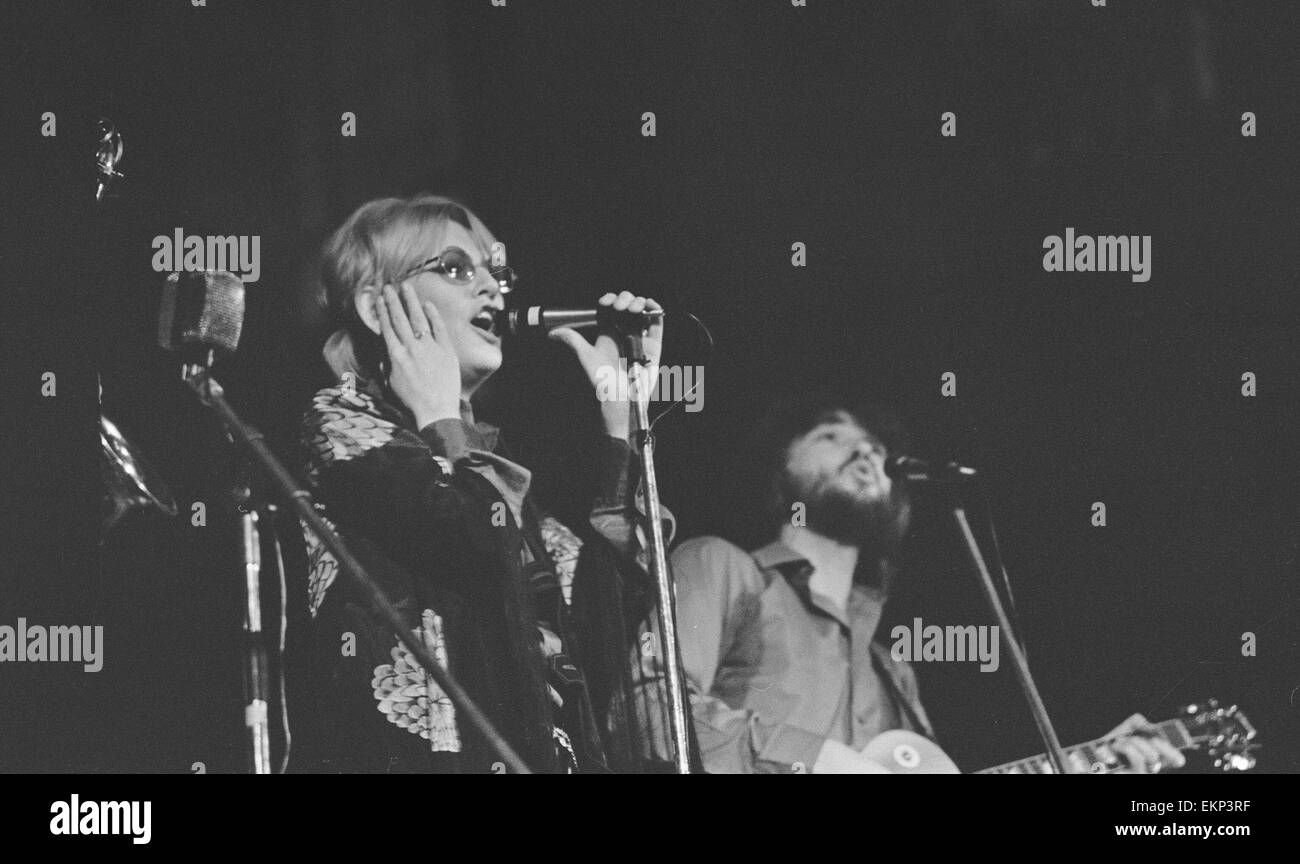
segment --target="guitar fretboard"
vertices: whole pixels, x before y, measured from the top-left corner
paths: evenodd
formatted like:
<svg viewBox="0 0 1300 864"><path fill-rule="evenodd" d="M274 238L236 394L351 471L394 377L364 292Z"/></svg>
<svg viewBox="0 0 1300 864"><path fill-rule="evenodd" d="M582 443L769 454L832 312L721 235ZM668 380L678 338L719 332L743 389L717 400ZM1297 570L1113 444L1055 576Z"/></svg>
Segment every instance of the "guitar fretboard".
<svg viewBox="0 0 1300 864"><path fill-rule="evenodd" d="M1109 746L1117 738L1102 738L1064 749L1067 760L1076 771L1083 773L1106 773L1126 767L1126 763L1122 756ZM1044 753L1036 756L975 772L979 774L1051 774L1056 772L1049 758ZM1187 750L1196 744L1181 720L1174 719L1157 724L1150 737L1160 738L1180 750Z"/></svg>

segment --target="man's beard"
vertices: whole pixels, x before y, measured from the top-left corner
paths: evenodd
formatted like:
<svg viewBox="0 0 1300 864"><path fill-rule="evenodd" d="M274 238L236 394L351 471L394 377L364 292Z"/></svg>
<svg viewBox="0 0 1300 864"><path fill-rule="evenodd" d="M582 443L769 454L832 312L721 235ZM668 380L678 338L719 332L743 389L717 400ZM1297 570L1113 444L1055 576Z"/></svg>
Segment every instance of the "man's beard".
<svg viewBox="0 0 1300 864"><path fill-rule="evenodd" d="M802 500L805 505L806 525L814 531L838 542L854 545L873 557L891 555L896 551L906 524L906 502L896 500L892 495L868 497L857 496L838 486L828 485L792 496L793 500Z"/></svg>

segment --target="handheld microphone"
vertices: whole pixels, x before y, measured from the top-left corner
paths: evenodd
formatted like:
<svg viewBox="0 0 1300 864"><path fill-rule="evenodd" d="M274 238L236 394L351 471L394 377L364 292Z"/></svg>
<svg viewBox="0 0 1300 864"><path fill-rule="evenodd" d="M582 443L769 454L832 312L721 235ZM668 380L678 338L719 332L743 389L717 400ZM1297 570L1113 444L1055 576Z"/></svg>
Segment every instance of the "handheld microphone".
<svg viewBox="0 0 1300 864"><path fill-rule="evenodd" d="M615 310L609 307L577 308L531 306L522 308L506 309L496 313L495 331L502 334L519 335L526 332L547 333L561 327L577 329L605 326L640 331L661 320L664 314L663 310L647 310L638 313Z"/></svg>
<svg viewBox="0 0 1300 864"><path fill-rule="evenodd" d="M885 460L885 472L892 480L926 484L947 483L960 483L972 481L978 477L975 469L952 462L945 464L934 464L915 458L904 456L894 456Z"/></svg>

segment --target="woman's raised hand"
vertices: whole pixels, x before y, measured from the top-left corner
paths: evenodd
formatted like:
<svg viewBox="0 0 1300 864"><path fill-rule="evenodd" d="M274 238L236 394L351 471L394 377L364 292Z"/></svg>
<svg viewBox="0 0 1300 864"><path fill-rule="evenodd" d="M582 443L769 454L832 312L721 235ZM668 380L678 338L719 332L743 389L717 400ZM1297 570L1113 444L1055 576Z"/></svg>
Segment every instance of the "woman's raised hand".
<svg viewBox="0 0 1300 864"><path fill-rule="evenodd" d="M403 284L398 290L387 284L376 295L375 308L391 365L389 383L393 391L413 413L420 429L436 420L460 417L461 380L459 362L441 316L432 302L421 302L409 284Z"/></svg>
<svg viewBox="0 0 1300 864"><path fill-rule="evenodd" d="M630 429L630 405L626 397L624 382L627 375L626 366L619 363L619 346L615 339L605 334L598 335L593 345L572 328L558 328L550 332L550 338L563 342L573 350L596 391L607 434L627 440ZM642 344L651 365L637 368L639 387L644 402L648 400L657 381L663 334L663 324L661 318L649 327ZM634 295L625 291L618 294L607 293L598 300L599 305L628 312L657 311L663 309L655 300Z"/></svg>

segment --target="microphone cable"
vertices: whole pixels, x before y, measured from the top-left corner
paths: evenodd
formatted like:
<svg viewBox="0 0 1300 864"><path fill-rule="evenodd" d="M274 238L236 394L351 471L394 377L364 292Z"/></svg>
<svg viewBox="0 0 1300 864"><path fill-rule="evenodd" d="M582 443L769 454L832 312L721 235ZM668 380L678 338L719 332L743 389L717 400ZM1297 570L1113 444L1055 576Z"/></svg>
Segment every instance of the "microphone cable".
<svg viewBox="0 0 1300 864"><path fill-rule="evenodd" d="M684 316L690 318L697 326L697 332L702 332L707 341L703 359L706 360L712 356L716 345L713 335L707 326L694 313L679 311L665 311L665 319L670 315ZM684 404L700 385L703 382L697 382L684 393L654 417L649 424L647 432L653 432L656 425L660 420L680 405Z"/></svg>

